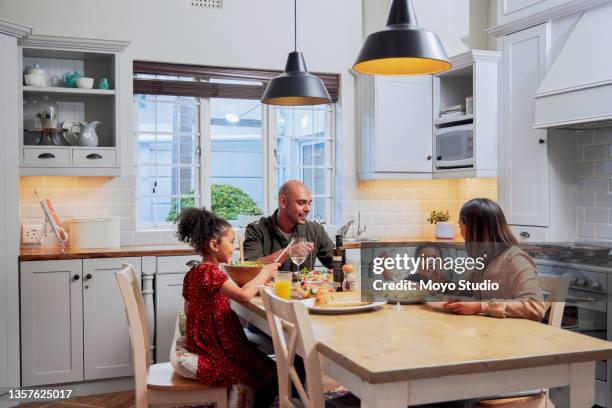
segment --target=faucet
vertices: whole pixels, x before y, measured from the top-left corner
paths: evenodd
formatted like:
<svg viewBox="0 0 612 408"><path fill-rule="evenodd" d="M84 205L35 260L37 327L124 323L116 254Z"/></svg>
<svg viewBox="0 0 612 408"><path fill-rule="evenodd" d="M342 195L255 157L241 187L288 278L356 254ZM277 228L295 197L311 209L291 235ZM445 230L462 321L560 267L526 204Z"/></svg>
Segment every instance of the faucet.
<svg viewBox="0 0 612 408"><path fill-rule="evenodd" d="M363 228L361 228L360 215L360 211L358 214L357 229L356 234L356 238L359 239L362 233L364 233L366 230L366 225L363 225Z"/></svg>
<svg viewBox="0 0 612 408"><path fill-rule="evenodd" d="M354 220L350 220L340 228L338 232L343 238L346 238L346 236L351 225L352 224L354 223Z"/></svg>

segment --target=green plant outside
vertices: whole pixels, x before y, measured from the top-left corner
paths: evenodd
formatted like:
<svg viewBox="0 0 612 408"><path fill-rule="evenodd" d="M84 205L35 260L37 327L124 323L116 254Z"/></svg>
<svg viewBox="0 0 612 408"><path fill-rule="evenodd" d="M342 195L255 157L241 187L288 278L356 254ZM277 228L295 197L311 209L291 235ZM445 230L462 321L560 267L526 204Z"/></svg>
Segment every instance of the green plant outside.
<svg viewBox="0 0 612 408"><path fill-rule="evenodd" d="M227 220L236 220L239 215L261 215L262 211L250 196L240 189L231 185L223 184L214 184L211 189L212 201L212 211L218 216ZM187 196L181 198L178 203L173 204L165 220L171 222L176 220L179 208L187 208L195 206L194 193L192 190Z"/></svg>

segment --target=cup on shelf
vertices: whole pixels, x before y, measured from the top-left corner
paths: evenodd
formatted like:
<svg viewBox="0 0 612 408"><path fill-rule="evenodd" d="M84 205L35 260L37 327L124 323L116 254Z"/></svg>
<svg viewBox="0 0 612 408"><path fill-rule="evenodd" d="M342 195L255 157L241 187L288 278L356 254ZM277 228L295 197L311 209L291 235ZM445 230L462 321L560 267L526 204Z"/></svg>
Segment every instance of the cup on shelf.
<svg viewBox="0 0 612 408"><path fill-rule="evenodd" d="M80 78L76 78L76 84L78 88L92 89L93 88L94 80L93 78L85 77L78 77Z"/></svg>

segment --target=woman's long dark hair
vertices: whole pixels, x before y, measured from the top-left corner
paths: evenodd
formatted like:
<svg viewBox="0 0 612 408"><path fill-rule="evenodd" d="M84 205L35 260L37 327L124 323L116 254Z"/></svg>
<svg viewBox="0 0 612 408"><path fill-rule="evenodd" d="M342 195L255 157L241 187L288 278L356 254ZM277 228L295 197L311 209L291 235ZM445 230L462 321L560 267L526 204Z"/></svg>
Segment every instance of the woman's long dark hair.
<svg viewBox="0 0 612 408"><path fill-rule="evenodd" d="M480 257L486 257L486 262L490 261L506 249L512 246L518 245L518 242L512 233L509 227L502 209L495 201L485 198L477 198L469 201L464 204L460 212L459 217L460 221L466 226L466 231L465 242L468 255L473 258Z"/></svg>
<svg viewBox="0 0 612 408"><path fill-rule="evenodd" d="M187 208L182 211L175 222L178 224L176 235L181 242L187 243L193 247L199 254L204 255L208 250L208 245L209 241L218 239L230 229L231 225L225 220L219 217L212 212L207 210L204 207L200 209L196 208Z"/></svg>

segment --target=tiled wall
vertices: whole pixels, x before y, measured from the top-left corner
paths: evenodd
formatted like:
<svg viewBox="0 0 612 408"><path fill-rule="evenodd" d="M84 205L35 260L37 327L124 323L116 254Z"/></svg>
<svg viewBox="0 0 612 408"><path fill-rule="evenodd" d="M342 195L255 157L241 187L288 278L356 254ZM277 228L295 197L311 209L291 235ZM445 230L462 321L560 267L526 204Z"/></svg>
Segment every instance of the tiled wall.
<svg viewBox="0 0 612 408"><path fill-rule="evenodd" d="M393 237L411 235L432 235L435 228L426 221L432 210L450 210L451 220L455 222L462 204L471 198L480 197L496 198L497 186L495 179L424 180L406 181L381 181L359 182L349 176L343 180L343 223L350 219L357 221L357 212L361 212L361 225L367 225L366 236L379 237ZM52 198L57 214L64 220L72 217L119 216L121 220L121 245L149 245L178 243L172 231L135 231L135 199L134 194L136 181L134 176L125 176L116 178L96 177L22 177L20 185L20 200L21 224L41 224L42 212L33 192L35 188L41 196ZM53 237L48 237L44 245L54 245Z"/></svg>
<svg viewBox="0 0 612 408"><path fill-rule="evenodd" d="M343 183L343 215L342 223L352 219L357 223L357 212L361 213L361 223L367 225L367 230L363 236L379 237L384 236L393 237L411 235L432 235L434 231L434 226L428 223L427 219L432 210L450 210L451 222L457 222L459 210L464 203L472 198L483 197L497 199L497 179L416 180L393 180L360 182L352 178L344 178ZM351 227L353 233L356 227Z"/></svg>
<svg viewBox="0 0 612 408"><path fill-rule="evenodd" d="M120 216L121 234L121 245L152 245L178 242L172 232L146 231L135 231L135 198L134 194L136 183L135 176L124 176L116 178L100 177L20 177L20 215L22 224L41 224L43 217L41 208L32 190L37 190L40 196L50 198L54 205L56 212L62 221L74 217ZM44 244L50 246L55 245L53 237L47 237Z"/></svg>
<svg viewBox="0 0 612 408"><path fill-rule="evenodd" d="M577 220L578 242L612 240L612 128L601 129L578 132L577 161Z"/></svg>

